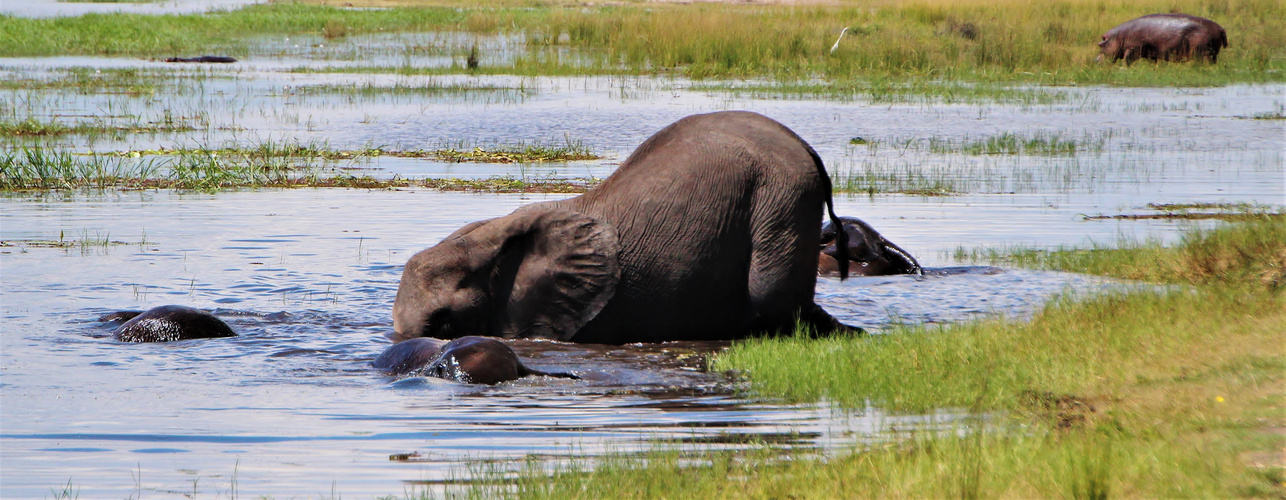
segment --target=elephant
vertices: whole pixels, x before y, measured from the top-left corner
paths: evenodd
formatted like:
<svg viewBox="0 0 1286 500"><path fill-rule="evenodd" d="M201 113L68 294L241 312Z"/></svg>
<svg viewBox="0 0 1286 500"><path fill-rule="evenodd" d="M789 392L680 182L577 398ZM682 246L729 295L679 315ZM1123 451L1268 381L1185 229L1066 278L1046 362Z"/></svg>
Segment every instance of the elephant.
<svg viewBox="0 0 1286 500"><path fill-rule="evenodd" d="M886 239L868 224L859 219L851 217L840 217L840 226L847 235L847 250L841 253L837 240L836 225L829 221L823 223L821 231L821 249L818 268L819 275L830 276L838 275L838 257L844 256L854 264L851 273L862 276L877 276L901 274L916 274L923 275L923 270L916 259L908 252Z"/></svg>
<svg viewBox="0 0 1286 500"><path fill-rule="evenodd" d="M1207 59L1211 63L1215 63L1221 49L1228 46L1226 33L1220 25L1208 19L1179 13L1166 13L1146 15L1126 22L1113 28L1103 35L1098 45L1101 50L1100 61L1106 56L1113 61L1124 59L1128 65L1141 57L1154 61L1161 59L1167 60Z"/></svg>
<svg viewBox="0 0 1286 500"><path fill-rule="evenodd" d="M209 312L189 307L177 305L163 305L142 312L136 311L124 311L110 314L99 319L105 322L126 321L114 330L113 337L119 341L135 343L146 342L165 342L191 339L233 337L238 335L226 323Z"/></svg>
<svg viewBox="0 0 1286 500"><path fill-rule="evenodd" d="M575 374L552 373L531 369L524 365L513 350L505 343L491 337L465 336L449 341L424 337L409 339L395 344L386 350L372 362L372 366L394 376L415 373L461 382L492 385L533 375L578 379Z"/></svg>
<svg viewBox="0 0 1286 500"><path fill-rule="evenodd" d="M221 63L225 64L238 62L235 58L227 56L222 56L204 55L200 56L187 58L181 57L171 57L166 59L165 62L174 63Z"/></svg>
<svg viewBox="0 0 1286 500"><path fill-rule="evenodd" d="M605 181L578 197L523 206L507 216L469 223L437 244L412 256L405 265L393 306L394 341L424 336L448 339L468 335L514 338L544 338L582 343L615 344L680 340L726 340L793 331L798 323L822 332L862 333L837 321L814 303L819 236L816 225L824 206L834 222L830 180L816 151L790 129L763 115L742 110L688 116L666 127L644 141ZM847 259L839 258L840 277L847 275ZM840 246L847 246L845 234L839 233Z"/></svg>

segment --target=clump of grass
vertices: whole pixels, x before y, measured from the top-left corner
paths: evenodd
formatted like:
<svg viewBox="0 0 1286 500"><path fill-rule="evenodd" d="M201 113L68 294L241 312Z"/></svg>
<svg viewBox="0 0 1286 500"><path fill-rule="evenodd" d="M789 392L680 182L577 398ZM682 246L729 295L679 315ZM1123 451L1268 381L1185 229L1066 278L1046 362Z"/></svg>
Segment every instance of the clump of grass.
<svg viewBox="0 0 1286 500"><path fill-rule="evenodd" d="M865 194L869 195L895 193L923 196L947 196L960 194L964 188L953 177L941 171L913 168L892 169L883 164L864 162L859 166L831 174L832 190L838 193Z"/></svg>
<svg viewBox="0 0 1286 500"><path fill-rule="evenodd" d="M535 93L535 90L521 85L517 87L504 87L486 83L470 82L460 82L444 83L431 79L422 83L399 82L392 85L380 85L369 82L361 85L322 84L293 87L290 92L303 95L357 95L361 96L396 95L457 95L481 93L508 96L515 100Z"/></svg>
<svg viewBox="0 0 1286 500"><path fill-rule="evenodd" d="M347 37L350 31L350 30L346 22L340 19L333 18L328 20L322 29L321 33L324 39L331 41L342 38Z"/></svg>
<svg viewBox="0 0 1286 500"><path fill-rule="evenodd" d="M1102 152L1107 144L1107 136L1101 134L1096 137L1083 137L1079 140L1057 133L1039 132L1029 135L1007 132L981 139L966 138L956 140L929 138L928 147L931 152L939 154L961 153L972 155L1014 155L1019 154L1053 156L1070 156L1082 151Z"/></svg>
<svg viewBox="0 0 1286 500"><path fill-rule="evenodd" d="M54 121L42 121L32 117L19 121L0 120L0 135L12 137L43 137L69 135L87 135L92 136L109 134L132 133L160 133L183 132L195 130L192 126L179 123L139 123L120 125L115 125L103 122L81 122L70 124L66 124Z"/></svg>
<svg viewBox="0 0 1286 500"><path fill-rule="evenodd" d="M460 150L452 147L430 150L390 152L391 155L405 157L429 157L451 162L516 163L529 163L560 162L603 159L581 142L568 140L564 146L553 146L521 143L514 145L486 148L479 146L469 149Z"/></svg>
<svg viewBox="0 0 1286 500"><path fill-rule="evenodd" d="M604 158L579 141L566 139L565 144L556 146L534 143L520 143L508 145L468 147L464 142L453 145L444 145L434 149L394 150L381 146L371 146L354 150L339 150L331 148L326 141L265 141L248 147L193 148L119 151L111 154L122 157L137 157L143 155L154 155L238 158L262 161L270 159L319 159L332 161L385 156L409 158L426 158L449 162L516 163L538 163L595 160Z"/></svg>
<svg viewBox="0 0 1286 500"><path fill-rule="evenodd" d="M212 151L183 151L172 157L161 158L130 154L107 156L86 156L40 148L24 148L20 154L0 153L0 191L94 188L213 190L241 188L343 187L373 189L420 187L451 191L581 193L600 182L598 178L521 178L501 176L484 179L461 179L451 178L405 179L397 177L384 179L340 173L309 165L301 166L274 156L222 156Z"/></svg>

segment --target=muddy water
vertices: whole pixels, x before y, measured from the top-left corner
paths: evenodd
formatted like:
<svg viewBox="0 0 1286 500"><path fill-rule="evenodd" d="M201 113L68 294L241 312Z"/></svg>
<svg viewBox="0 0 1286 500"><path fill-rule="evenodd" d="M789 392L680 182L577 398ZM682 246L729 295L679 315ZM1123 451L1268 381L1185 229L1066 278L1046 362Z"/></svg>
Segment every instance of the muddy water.
<svg viewBox="0 0 1286 500"><path fill-rule="evenodd" d="M128 191L4 195L0 200L3 333L0 337L0 447L0 497L33 497L70 482L86 497L205 495L323 495L376 496L461 477L469 459L509 460L535 453L555 462L569 456L647 449L660 439L704 447L740 447L744 436L826 452L858 441L887 439L892 430L945 424L951 415L903 416L756 400L724 375L704 372L702 358L723 344L604 347L521 341L514 345L534 368L580 373L582 381L534 378L490 388L419 378L392 380L367 366L388 344L391 304L405 259L470 221L506 214L519 206L564 196L306 189L195 193ZM56 144L81 151L259 144L266 140L319 141L336 148L420 148L461 141L492 143L578 141L611 157L605 161L544 165L475 165L388 158L346 165L379 176L606 176L643 138L682 115L721 109L752 109L780 119L816 147L833 172L921 169L963 183L959 197L838 196L837 213L862 217L930 267L959 266L948 255L958 246L1111 244L1123 238L1173 240L1185 223L1166 221L1093 221L1083 215L1138 213L1151 202L1283 202L1283 122L1243 118L1283 106L1283 86L1244 86L1201 90L1069 89L1077 99L1049 106L904 104L767 99L687 90L685 81L660 80L417 77L281 73L298 62L278 57L233 68L173 68L153 61L72 59L0 61L5 76L56 77L68 66L132 67L172 73L156 93L85 92L77 90L3 91L6 114L75 121L77 116L117 116L148 121L168 115L202 123L201 132L59 139ZM1056 293L1089 293L1122 285L1074 274L972 268L933 276L820 280L817 301L845 321L877 330L892 322L937 323L994 315L1024 318ZM243 335L235 338L143 346L117 344L97 318L106 312L176 303L212 309ZM1065 157L944 153L893 145L930 136L959 140L1008 132L1110 137L1102 148ZM476 88L453 92L392 90L446 85ZM856 136L877 140L875 147L848 144ZM41 242L84 241L57 249ZM334 84L374 91L334 91Z"/></svg>

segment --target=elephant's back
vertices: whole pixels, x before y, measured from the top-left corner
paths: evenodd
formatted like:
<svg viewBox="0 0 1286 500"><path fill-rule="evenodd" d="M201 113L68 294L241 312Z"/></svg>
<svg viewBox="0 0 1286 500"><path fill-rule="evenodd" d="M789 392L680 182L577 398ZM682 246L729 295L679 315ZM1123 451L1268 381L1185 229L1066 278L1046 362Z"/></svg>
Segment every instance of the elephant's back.
<svg viewBox="0 0 1286 500"><path fill-rule="evenodd" d="M751 313L748 306L752 237L760 224L794 225L800 204L815 205L815 212L807 215L810 227L815 227L826 191L815 152L793 132L774 120L751 112L722 112L687 117L665 128L644 142L605 183L580 197L564 201L564 205L614 225L621 240L621 279L614 297L595 320L579 333L576 340L590 343L600 336L629 342L654 341L667 338L728 338L727 329ZM782 254L783 261L796 257Z"/></svg>

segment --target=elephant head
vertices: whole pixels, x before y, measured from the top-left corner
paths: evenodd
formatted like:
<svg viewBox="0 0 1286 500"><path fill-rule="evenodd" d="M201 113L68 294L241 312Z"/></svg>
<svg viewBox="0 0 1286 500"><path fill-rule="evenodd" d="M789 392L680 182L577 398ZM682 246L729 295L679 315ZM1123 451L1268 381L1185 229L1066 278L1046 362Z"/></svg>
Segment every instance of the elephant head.
<svg viewBox="0 0 1286 500"><path fill-rule="evenodd" d="M613 295L620 276L618 235L613 227L581 213L542 205L531 205L504 217L472 223L455 232L437 245L414 255L405 266L394 305L394 341L424 336L449 339L470 335L485 335L503 337L540 337L567 340L598 314Z"/></svg>
<svg viewBox="0 0 1286 500"><path fill-rule="evenodd" d="M831 220L822 224L821 253L819 260L819 274L828 275L837 274L837 258L845 257L856 264L853 268L854 275L871 276L902 274L923 274L922 268L911 254L885 238L865 222L853 217L839 217L843 233L848 235L846 245L838 239L840 234Z"/></svg>

